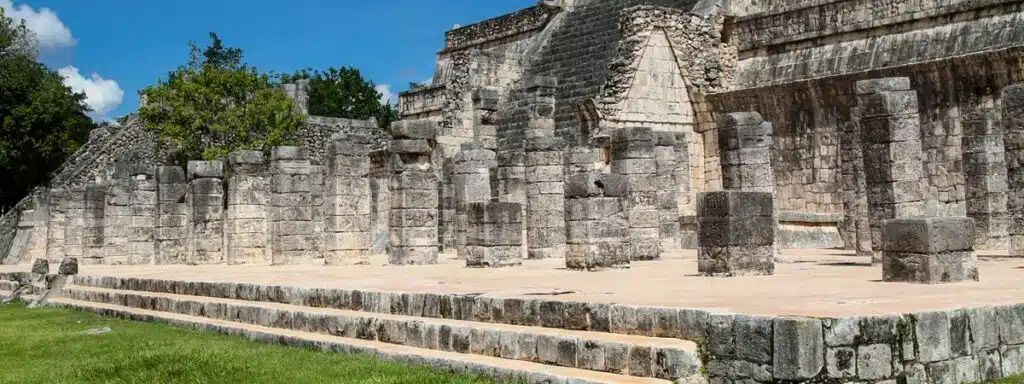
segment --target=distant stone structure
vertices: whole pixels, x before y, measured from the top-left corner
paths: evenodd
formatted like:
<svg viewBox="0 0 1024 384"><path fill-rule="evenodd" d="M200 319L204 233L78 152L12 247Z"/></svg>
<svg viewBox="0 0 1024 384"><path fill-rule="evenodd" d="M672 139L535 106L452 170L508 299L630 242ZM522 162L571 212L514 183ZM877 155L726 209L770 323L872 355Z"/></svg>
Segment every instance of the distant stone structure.
<svg viewBox="0 0 1024 384"><path fill-rule="evenodd" d="M469 261L470 204L512 203L521 207L521 260L565 257L572 245L592 244L603 236L574 238L571 222L585 220L566 206L600 198L624 210L607 213L625 217L627 238L615 240L629 251L631 261L655 260L678 248L702 248L698 195L726 190L771 194L777 248L847 248L880 262L884 251L881 233L887 219L927 217L973 218L977 224L975 247L989 250L1024 249L1024 234L1011 222L1024 211L1018 203L1019 92L1012 85L1024 39L1013 32L1024 12L1007 3L958 0L912 7L878 7L867 0L799 1L577 0L544 2L514 13L447 31L431 84L399 95L400 122L381 130L376 122L311 116L295 138L302 146L263 153L234 154L218 163L195 163L186 171L169 166L170 148L143 127L135 115L95 130L86 145L46 184L0 218L0 256L5 264L76 257L84 264L365 264L372 253L389 253L392 265L431 264L447 251ZM626 196L608 196L608 184L579 196L565 184L578 176L603 180L608 175L623 176ZM282 88L306 112L309 83L299 82ZM595 266L621 265L618 259Z"/></svg>

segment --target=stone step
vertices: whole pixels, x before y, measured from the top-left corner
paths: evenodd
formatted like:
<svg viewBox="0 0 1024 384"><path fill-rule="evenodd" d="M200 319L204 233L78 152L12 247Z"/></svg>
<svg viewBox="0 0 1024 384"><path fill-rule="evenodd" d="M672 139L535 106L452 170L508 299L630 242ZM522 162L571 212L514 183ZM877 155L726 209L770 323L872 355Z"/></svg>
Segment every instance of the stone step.
<svg viewBox="0 0 1024 384"><path fill-rule="evenodd" d="M69 286L62 289L62 296L72 299L187 315L278 328L320 333L442 351L481 355L641 377L653 377L672 380L688 377L699 372L701 365L695 343L687 340L567 330L398 315L313 307L267 302L256 302L208 297L78 286Z"/></svg>
<svg viewBox="0 0 1024 384"><path fill-rule="evenodd" d="M78 275L74 280L75 285L102 288L210 297L258 302L267 302L300 305L306 307L342 309L376 313L561 329L680 339L701 342L708 338L710 311L697 309L650 307L573 301L542 297L498 297L486 295L449 293L396 292L332 288L311 288L223 282L207 282L125 277L100 277Z"/></svg>
<svg viewBox="0 0 1024 384"><path fill-rule="evenodd" d="M373 341L349 338L296 330L269 327L194 316L63 298L51 298L47 305L92 311L106 316L113 316L138 321L163 321L176 325L243 336L261 342L312 348L341 353L356 353L374 355L383 359L429 366L443 372L470 373L505 381L519 381L529 383L587 384L612 383L635 384L667 384L672 382L660 379L633 377L609 373L546 365L537 363L485 356L433 350Z"/></svg>

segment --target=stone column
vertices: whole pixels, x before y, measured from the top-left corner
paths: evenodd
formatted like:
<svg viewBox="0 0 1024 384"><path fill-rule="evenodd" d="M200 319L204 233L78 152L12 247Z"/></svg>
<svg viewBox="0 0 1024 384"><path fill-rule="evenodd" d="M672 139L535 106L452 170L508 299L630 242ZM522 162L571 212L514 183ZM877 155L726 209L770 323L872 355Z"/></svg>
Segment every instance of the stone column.
<svg viewBox="0 0 1024 384"><path fill-rule="evenodd" d="M228 158L231 174L227 186L226 237L227 245L227 260L229 264L269 264L271 261L269 248L267 244L267 204L269 196L268 187L267 169L263 153L259 151L242 151L231 153Z"/></svg>
<svg viewBox="0 0 1024 384"><path fill-rule="evenodd" d="M975 248L982 249L1002 250L1009 248L1009 216L1007 204L1007 167L1002 129L996 112L990 108L981 108L966 115L962 122L963 131L962 144L966 194L967 216L975 219Z"/></svg>
<svg viewBox="0 0 1024 384"><path fill-rule="evenodd" d="M776 235L776 223L773 194L768 192L755 192L728 190L700 194L698 198L697 224L699 245L698 260L698 269L700 273L709 276L725 276L774 275L774 262Z"/></svg>
<svg viewBox="0 0 1024 384"><path fill-rule="evenodd" d="M466 204L466 246L467 252L466 263L467 267L487 267L492 268L522 265L522 209L519 204L513 203L489 202L472 202Z"/></svg>
<svg viewBox="0 0 1024 384"><path fill-rule="evenodd" d="M492 150L485 149L478 143L468 143L462 145L462 150L454 158L454 172L453 183L455 195L456 222L456 246L459 258L465 259L469 257L466 240L468 223L467 213L469 204L488 202L492 200L491 178L497 166L496 155Z"/></svg>
<svg viewBox="0 0 1024 384"><path fill-rule="evenodd" d="M375 150L369 154L371 165L370 187L371 201L371 221L372 225L371 254L377 254L386 253L390 240L390 208L391 202L390 183L394 170L393 154L387 150Z"/></svg>
<svg viewBox="0 0 1024 384"><path fill-rule="evenodd" d="M565 246L564 195L564 155L562 151L565 145L555 134L554 106L555 102L554 93L557 86L557 78L537 76L527 80L527 91L529 119L525 133L526 222L528 257L531 259L564 258Z"/></svg>
<svg viewBox="0 0 1024 384"><path fill-rule="evenodd" d="M311 166L306 148L302 147L276 147L272 149L271 166L271 190L268 220L272 263L276 265L303 264L324 264L323 255L313 253L313 211L310 178Z"/></svg>
<svg viewBox="0 0 1024 384"><path fill-rule="evenodd" d="M38 259L46 259L48 236L48 229L50 217L50 206L47 194L44 192L34 196L35 204L35 209L33 213L33 225L32 234L23 261L32 261Z"/></svg>
<svg viewBox="0 0 1024 384"><path fill-rule="evenodd" d="M370 180L372 139L365 136L349 136L344 139L334 141L329 148L329 167L326 199L330 208L326 213L325 243L326 261L328 265L362 265L369 264L372 232L372 200Z"/></svg>
<svg viewBox="0 0 1024 384"><path fill-rule="evenodd" d="M881 262L882 241L882 227L885 220L925 216L925 198L928 188L923 172L923 156L920 138L920 127L916 92L910 89L909 78L886 78L857 82L858 113L865 172L865 176L872 234L873 263Z"/></svg>
<svg viewBox="0 0 1024 384"><path fill-rule="evenodd" d="M155 252L155 230L157 218L157 184L154 173L150 170L141 170L131 177L130 184L131 188L130 197L131 223L129 229L129 264L136 265L153 264Z"/></svg>
<svg viewBox="0 0 1024 384"><path fill-rule="evenodd" d="M883 280L887 282L903 282L928 284L951 283L965 281L978 281L977 259L973 247L975 238L974 231L974 220L967 217L932 217L924 218L887 220L884 224L883 237Z"/></svg>
<svg viewBox="0 0 1024 384"><path fill-rule="evenodd" d="M871 257L871 240L870 217L866 193L866 186L860 128L854 121L842 123L840 144L842 201L843 201L845 215L843 225L844 240L848 248L855 249L858 256Z"/></svg>
<svg viewBox="0 0 1024 384"><path fill-rule="evenodd" d="M722 178L723 188L729 190L774 193L774 178L771 164L772 125L755 112L728 113L718 120L720 160L722 168Z"/></svg>
<svg viewBox="0 0 1024 384"><path fill-rule="evenodd" d="M656 175L653 181L657 190L657 204L660 219L659 234L663 249L679 249L679 196L681 191L677 184L677 164L679 160L677 152L679 134L672 132L653 132L655 145L654 151L656 166Z"/></svg>
<svg viewBox="0 0 1024 384"><path fill-rule="evenodd" d="M65 229L64 252L64 257L68 257L81 258L83 254L83 229L85 225L85 187L79 186L75 186L68 189L66 204L65 218L66 222Z"/></svg>
<svg viewBox="0 0 1024 384"><path fill-rule="evenodd" d="M629 268L632 254L630 247L630 230L627 205L629 186L628 176L591 172L569 175L565 187L565 215L567 244L565 260L567 269L594 271L613 268Z"/></svg>
<svg viewBox="0 0 1024 384"><path fill-rule="evenodd" d="M325 215L328 209L327 205L326 192L327 167L323 165L314 163L310 156L310 166L309 177L312 225L310 236L310 242L309 253L313 258L315 263L326 263L326 254L324 245L325 237L325 228L326 224ZM325 145L330 146L330 141ZM326 163L327 160L320 160Z"/></svg>
<svg viewBox="0 0 1024 384"><path fill-rule="evenodd" d="M189 261L186 244L188 221L189 213L186 207L186 196L189 191L185 172L181 167L173 166L160 166L157 171L158 193L158 219L155 233L156 251L156 264L184 264Z"/></svg>
<svg viewBox="0 0 1024 384"><path fill-rule="evenodd" d="M103 264L120 265L127 264L129 259L129 229L132 219L130 205L130 185L127 179L116 178L109 181L106 197L106 203L104 209L104 221L103 236L104 240L103 255Z"/></svg>
<svg viewBox="0 0 1024 384"><path fill-rule="evenodd" d="M1024 257L1024 84L1017 84L1005 88L1002 93L1002 126L1004 134L1004 147L1008 173L1007 177L1008 185L1008 209L1010 216L1009 238L1010 244L1010 257Z"/></svg>
<svg viewBox="0 0 1024 384"><path fill-rule="evenodd" d="M104 233L105 211L107 187L101 184L91 184L86 188L85 197L84 220L83 236L82 240L83 246L83 258L80 260L82 264L102 264L104 256Z"/></svg>
<svg viewBox="0 0 1024 384"><path fill-rule="evenodd" d="M188 263L193 264L218 264L226 261L224 253L224 214L225 210L223 181L224 171L222 161L189 161L187 168L189 182L186 202L189 214L188 223L187 243Z"/></svg>
<svg viewBox="0 0 1024 384"><path fill-rule="evenodd" d="M438 233L439 196L438 191L438 181L435 175L431 160L433 150L432 143L436 129L425 125L409 125L393 124L392 129L393 140L390 145L390 151L398 157L398 168L391 180L391 232L389 262L393 265L412 265L437 264L439 250Z"/></svg>
<svg viewBox="0 0 1024 384"><path fill-rule="evenodd" d="M497 115L500 105L501 89L494 87L482 87L475 90L472 95L474 111L474 140L482 145L482 148L493 150L498 149L497 140Z"/></svg>
<svg viewBox="0 0 1024 384"><path fill-rule="evenodd" d="M658 207L657 165L654 152L655 142L651 128L619 128L612 132L612 173L624 176L629 182L629 194L627 202L630 236L631 261L660 259L661 250L660 228L661 222Z"/></svg>

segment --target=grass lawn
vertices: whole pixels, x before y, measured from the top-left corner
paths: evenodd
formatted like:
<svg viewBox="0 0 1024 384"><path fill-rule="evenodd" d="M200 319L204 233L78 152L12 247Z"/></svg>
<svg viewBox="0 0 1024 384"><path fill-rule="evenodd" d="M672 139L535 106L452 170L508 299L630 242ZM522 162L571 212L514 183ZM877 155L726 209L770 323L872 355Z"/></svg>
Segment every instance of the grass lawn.
<svg viewBox="0 0 1024 384"><path fill-rule="evenodd" d="M381 361L368 356L346 355L257 343L238 337L174 327L167 324L125 321L83 312L50 308L28 309L20 304L0 305L0 383L332 383L494 383L489 380L471 376L461 376L438 373L429 369ZM112 332L100 334L87 334L82 331L110 326Z"/></svg>

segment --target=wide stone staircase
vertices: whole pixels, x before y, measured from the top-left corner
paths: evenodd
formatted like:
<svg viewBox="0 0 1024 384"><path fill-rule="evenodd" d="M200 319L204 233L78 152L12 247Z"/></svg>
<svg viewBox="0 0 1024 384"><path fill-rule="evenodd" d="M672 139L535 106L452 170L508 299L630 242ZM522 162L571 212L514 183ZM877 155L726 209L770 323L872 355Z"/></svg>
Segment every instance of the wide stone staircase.
<svg viewBox="0 0 1024 384"><path fill-rule="evenodd" d="M135 320L159 320L179 325L244 336L254 340L334 351L376 355L385 359L431 366L442 371L472 373L497 379L533 383L687 383L703 381L697 343L676 337L612 333L607 305L508 298L489 298L479 295L434 294L303 288L229 283L213 283L126 278L76 276L46 300L49 305L74 308ZM8 291L12 284L0 282L0 291Z"/></svg>

